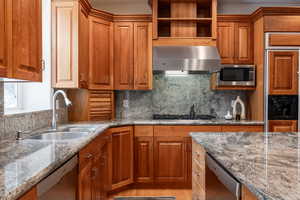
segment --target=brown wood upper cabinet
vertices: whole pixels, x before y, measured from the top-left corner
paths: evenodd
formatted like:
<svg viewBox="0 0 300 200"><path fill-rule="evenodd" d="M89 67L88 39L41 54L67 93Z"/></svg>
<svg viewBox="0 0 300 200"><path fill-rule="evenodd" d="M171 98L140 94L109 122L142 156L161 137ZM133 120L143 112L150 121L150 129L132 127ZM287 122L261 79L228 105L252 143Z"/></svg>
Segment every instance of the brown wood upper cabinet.
<svg viewBox="0 0 300 200"><path fill-rule="evenodd" d="M110 179L112 184L111 187L111 191L127 185L133 183L133 175L134 169L133 171L134 166L133 165L134 161L133 152L133 128L130 126L126 127L122 127L109 129L109 133L110 133L112 137L112 141L109 148L110 163L110 167L112 171Z"/></svg>
<svg viewBox="0 0 300 200"><path fill-rule="evenodd" d="M217 45L220 53L221 59L222 64L253 64L253 43L252 22L225 22L218 22L218 26L217 31L218 35L217 40Z"/></svg>
<svg viewBox="0 0 300 200"><path fill-rule="evenodd" d="M8 47L9 49L8 42L9 42L8 39L9 36L8 31L8 26L10 21L8 19L8 15L6 11L8 8L8 1L6 0L2 0L0 3L0 46L0 75L1 77L5 77L7 76L8 60L8 54L9 52Z"/></svg>
<svg viewBox="0 0 300 200"><path fill-rule="evenodd" d="M42 31L41 0L35 0L30 1L24 0L16 1L6 0L2 0L0 4L0 76L2 77L41 82L42 80L43 63L42 58Z"/></svg>
<svg viewBox="0 0 300 200"><path fill-rule="evenodd" d="M146 22L116 22L114 25L114 55L115 59L114 64L114 88L117 90L148 90L152 89L152 23Z"/></svg>
<svg viewBox="0 0 300 200"><path fill-rule="evenodd" d="M135 149L134 148L135 165L134 170L135 168L135 172L134 174L136 183L153 183L154 178L153 153L154 148L153 141L153 126L135 126L134 129L134 133L135 137L134 141Z"/></svg>
<svg viewBox="0 0 300 200"><path fill-rule="evenodd" d="M298 76L297 71L298 73L299 57L299 53L296 51L274 51L269 53L269 94L272 95L297 95L298 93Z"/></svg>
<svg viewBox="0 0 300 200"><path fill-rule="evenodd" d="M90 16L89 21L90 25L89 34L90 35L89 39L90 57L89 62L90 60L89 67L89 89L98 90L113 90L113 23L109 21L96 17Z"/></svg>
<svg viewBox="0 0 300 200"><path fill-rule="evenodd" d="M12 77L17 79L21 79L41 82L42 80L43 63L42 58L42 26L41 5L42 1L38 0L34 0L30 1L26 0L21 0L17 1L12 1L12 19L13 23L12 28L12 57L13 55L12 64Z"/></svg>
<svg viewBox="0 0 300 200"><path fill-rule="evenodd" d="M52 86L55 88L88 88L89 43L89 31L88 10L80 4L80 1L71 1L53 0L52 3Z"/></svg>

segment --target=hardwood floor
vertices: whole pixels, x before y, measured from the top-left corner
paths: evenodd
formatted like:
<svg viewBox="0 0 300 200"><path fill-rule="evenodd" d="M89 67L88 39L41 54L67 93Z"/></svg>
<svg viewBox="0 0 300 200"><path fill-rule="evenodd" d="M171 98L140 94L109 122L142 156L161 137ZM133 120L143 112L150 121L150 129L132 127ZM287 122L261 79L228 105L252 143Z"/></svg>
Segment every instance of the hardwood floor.
<svg viewBox="0 0 300 200"><path fill-rule="evenodd" d="M175 196L176 198L176 200L191 200L192 198L192 190L190 189L130 189L112 195L107 199L112 200L113 200L114 197L127 196L169 196Z"/></svg>

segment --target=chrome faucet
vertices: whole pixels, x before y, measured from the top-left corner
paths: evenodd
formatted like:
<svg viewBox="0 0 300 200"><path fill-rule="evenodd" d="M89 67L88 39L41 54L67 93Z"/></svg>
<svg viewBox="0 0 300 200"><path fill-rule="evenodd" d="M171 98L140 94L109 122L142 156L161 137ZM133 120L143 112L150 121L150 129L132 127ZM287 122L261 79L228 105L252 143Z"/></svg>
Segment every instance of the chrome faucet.
<svg viewBox="0 0 300 200"><path fill-rule="evenodd" d="M56 119L57 121L56 106L56 98L60 93L64 98L64 100L67 107L72 105L72 103L67 97L66 93L62 90L58 90L53 94L53 98L52 100L53 102L52 106L53 104L52 115L52 129L56 130L57 128L57 123Z"/></svg>

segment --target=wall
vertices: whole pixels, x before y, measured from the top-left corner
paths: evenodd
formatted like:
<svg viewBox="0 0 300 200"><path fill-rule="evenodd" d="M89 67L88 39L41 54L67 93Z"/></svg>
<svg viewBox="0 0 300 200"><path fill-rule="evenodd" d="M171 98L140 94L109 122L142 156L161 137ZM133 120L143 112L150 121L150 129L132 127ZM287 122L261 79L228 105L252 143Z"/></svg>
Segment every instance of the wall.
<svg viewBox="0 0 300 200"><path fill-rule="evenodd" d="M260 7L266 7L287 6L300 6L300 0L270 0L266 1L256 0L218 0L218 13L223 14L249 14L253 12ZM95 0L91 0L92 5L96 8L117 14L151 14L151 8L148 4L148 0Z"/></svg>
<svg viewBox="0 0 300 200"><path fill-rule="evenodd" d="M197 114L208 114L217 116L219 118L223 118L226 114L228 110L231 110L231 101L236 98L239 94L245 102L246 98L246 92L220 91L214 91L210 90L210 75L206 74L182 76L166 76L161 74L159 75L154 75L153 84L153 91L120 91L116 92L117 114L117 118L122 119L151 119L153 114L189 114L190 108L194 103ZM129 102L129 108L124 108L122 104L122 99L127 99Z"/></svg>
<svg viewBox="0 0 300 200"><path fill-rule="evenodd" d="M20 114L16 114L4 115L4 111L3 113L4 107L4 103L3 98L4 96L3 83L0 83L0 112L1 110L0 117L0 142L4 140L13 139L16 137L16 132L19 131L27 131L34 130L46 127L49 127L51 124L52 115L52 111L50 110L45 110L41 111L24 113ZM62 108L58 110L58 122L61 123L66 123L68 120L67 113L67 109L63 108Z"/></svg>

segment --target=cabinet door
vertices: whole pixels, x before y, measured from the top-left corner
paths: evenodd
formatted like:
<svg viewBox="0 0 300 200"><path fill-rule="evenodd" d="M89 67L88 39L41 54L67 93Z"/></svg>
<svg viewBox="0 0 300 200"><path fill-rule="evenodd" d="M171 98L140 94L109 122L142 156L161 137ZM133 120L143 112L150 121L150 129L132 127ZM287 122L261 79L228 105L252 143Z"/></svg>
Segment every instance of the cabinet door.
<svg viewBox="0 0 300 200"><path fill-rule="evenodd" d="M99 154L96 157L93 162L92 173L92 192L93 200L105 200L107 196L108 188L108 160L108 142L105 135L105 137L101 137L101 143L98 147L100 148Z"/></svg>
<svg viewBox="0 0 300 200"><path fill-rule="evenodd" d="M192 187L192 138L190 137L186 137L185 140L186 144L187 160L187 180L186 182L188 187Z"/></svg>
<svg viewBox="0 0 300 200"><path fill-rule="evenodd" d="M272 132L296 132L297 130L297 121L295 120L270 120L269 123L269 131Z"/></svg>
<svg viewBox="0 0 300 200"><path fill-rule="evenodd" d="M38 199L37 195L37 191L36 188L34 188L32 189L25 194L21 197L17 200L36 200Z"/></svg>
<svg viewBox="0 0 300 200"><path fill-rule="evenodd" d="M78 188L78 192L79 200L93 200L92 197L92 172L93 162L91 161L86 161L89 162L84 164L86 165L82 168L80 168L79 175Z"/></svg>
<svg viewBox="0 0 300 200"><path fill-rule="evenodd" d="M297 51L278 51L274 52L270 52L269 55L269 94L272 95L297 95L298 93L298 75L299 55Z"/></svg>
<svg viewBox="0 0 300 200"><path fill-rule="evenodd" d="M58 88L74 88L78 87L78 58L77 53L78 47L77 40L76 36L78 35L78 2L63 2L53 1L52 4L52 68L52 83L53 87Z"/></svg>
<svg viewBox="0 0 300 200"><path fill-rule="evenodd" d="M218 47L221 58L222 65L223 64L230 64L234 63L235 54L234 45L235 38L234 37L234 30L235 26L233 22L220 22L218 23L217 38L217 47Z"/></svg>
<svg viewBox="0 0 300 200"><path fill-rule="evenodd" d="M152 24L147 22L142 22L138 23L134 23L134 89L137 90L148 90L152 89Z"/></svg>
<svg viewBox="0 0 300 200"><path fill-rule="evenodd" d="M96 155L95 156L95 157L92 164L91 173L91 178L92 196L92 200L101 200L102 198L102 190L101 192L102 182L103 180L100 179L104 177L101 177L100 174L101 159L101 155L100 153Z"/></svg>
<svg viewBox="0 0 300 200"><path fill-rule="evenodd" d="M78 76L79 82L79 88L88 88L89 72L89 24L88 11L82 6L80 6L79 15L79 32L78 39L79 39L78 44L79 46L78 51L78 55L79 78Z"/></svg>
<svg viewBox="0 0 300 200"><path fill-rule="evenodd" d="M158 136L154 138L154 182L159 183L185 183L187 176L187 167L186 148L185 141L184 137L173 137L175 136L163 137Z"/></svg>
<svg viewBox="0 0 300 200"><path fill-rule="evenodd" d="M111 151L112 153L112 188L113 190L127 185L133 183L133 132L132 127L124 127L120 128L117 128L111 129L112 137Z"/></svg>
<svg viewBox="0 0 300 200"><path fill-rule="evenodd" d="M7 16L8 1L6 0L1 0L0 5L0 45L0 76L2 77L6 77L7 75L8 56L8 15Z"/></svg>
<svg viewBox="0 0 300 200"><path fill-rule="evenodd" d="M253 48L252 41L253 43L252 36L252 27L251 23L236 23L235 26L235 64L252 64L253 62Z"/></svg>
<svg viewBox="0 0 300 200"><path fill-rule="evenodd" d="M149 136L144 137L140 136L141 137L135 137L135 181L139 183L152 183L153 181L153 167L154 169L153 162L153 137Z"/></svg>
<svg viewBox="0 0 300 200"><path fill-rule="evenodd" d="M89 66L90 64L89 73L89 89L109 90L113 90L113 28L112 23L95 17L90 17L90 32L89 30L90 38L89 37L90 45L90 53Z"/></svg>
<svg viewBox="0 0 300 200"><path fill-rule="evenodd" d="M42 82L42 40L41 29L42 31L41 22L41 6L42 0L19 0L17 1L12 1L12 18L13 22L12 37L12 43L13 55L12 64L12 78Z"/></svg>
<svg viewBox="0 0 300 200"><path fill-rule="evenodd" d="M129 22L117 22L119 23L115 23L114 34L114 74L115 89L120 90L129 90L133 89L133 85L134 63L134 54L133 47L134 49L133 34L133 23Z"/></svg>

